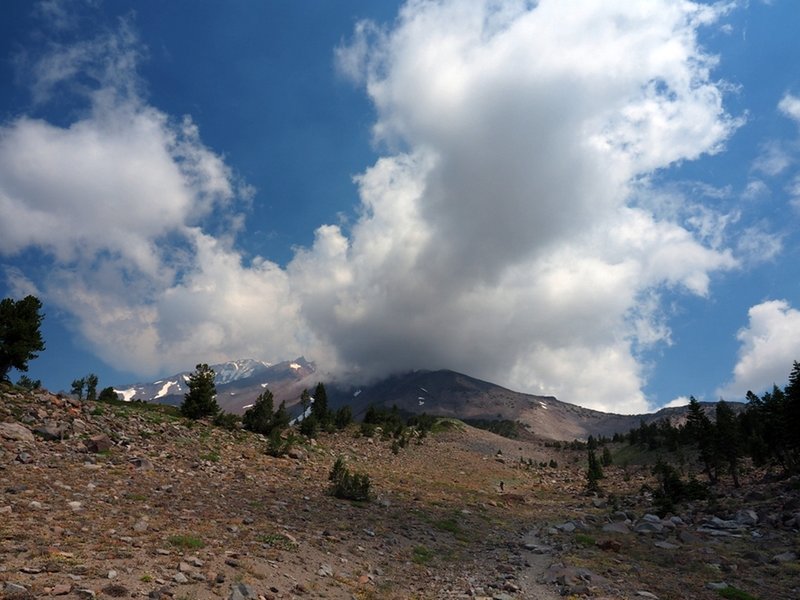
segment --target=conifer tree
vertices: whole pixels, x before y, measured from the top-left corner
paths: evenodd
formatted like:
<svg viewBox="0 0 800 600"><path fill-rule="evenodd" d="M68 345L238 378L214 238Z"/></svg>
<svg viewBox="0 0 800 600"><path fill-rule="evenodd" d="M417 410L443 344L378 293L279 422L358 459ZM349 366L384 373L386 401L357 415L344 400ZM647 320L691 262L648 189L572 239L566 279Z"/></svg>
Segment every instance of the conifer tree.
<svg viewBox="0 0 800 600"><path fill-rule="evenodd" d="M328 408L327 395L324 384L320 382L316 386L313 397L314 401L311 410L311 416L315 417L318 424L325 425L330 421L330 413Z"/></svg>
<svg viewBox="0 0 800 600"><path fill-rule="evenodd" d="M599 482L604 476L600 463L596 456L594 449L588 449L588 467L586 475L588 484L589 491L599 491Z"/></svg>
<svg viewBox="0 0 800 600"><path fill-rule="evenodd" d="M99 380L97 375L93 373L90 374L85 377L86 385L86 397L87 401L95 401L97 398L97 388Z"/></svg>
<svg viewBox="0 0 800 600"><path fill-rule="evenodd" d="M714 442L714 426L697 400L691 395L687 420L687 427L690 433L690 438L697 444L701 460L703 464L705 473L711 483L716 483L718 476L718 468L719 464L718 457L715 451L716 445Z"/></svg>
<svg viewBox="0 0 800 600"><path fill-rule="evenodd" d="M272 392L269 390L264 390L257 398L253 406L247 409L244 414L242 422L245 429L257 433L265 435L269 435L271 431L273 423L273 407L274 401Z"/></svg>
<svg viewBox="0 0 800 600"><path fill-rule="evenodd" d="M206 363L196 365L196 369L189 377L188 383L189 391L185 396L180 408L182 414L187 417L193 419L216 416L220 409L216 401L216 388L214 383L215 373Z"/></svg>
<svg viewBox="0 0 800 600"><path fill-rule="evenodd" d="M37 353L44 350L45 346L40 333L40 327L44 316L40 313L42 306L41 301L34 296L30 295L21 300L17 301L7 297L0 302L0 380L5 380L10 369L14 368L22 372L27 372L29 361L38 357Z"/></svg>
<svg viewBox="0 0 800 600"><path fill-rule="evenodd" d="M739 424L731 407L721 399L716 406L716 422L715 431L716 453L726 465L736 488L740 487L739 476L739 463L741 456L741 437Z"/></svg>

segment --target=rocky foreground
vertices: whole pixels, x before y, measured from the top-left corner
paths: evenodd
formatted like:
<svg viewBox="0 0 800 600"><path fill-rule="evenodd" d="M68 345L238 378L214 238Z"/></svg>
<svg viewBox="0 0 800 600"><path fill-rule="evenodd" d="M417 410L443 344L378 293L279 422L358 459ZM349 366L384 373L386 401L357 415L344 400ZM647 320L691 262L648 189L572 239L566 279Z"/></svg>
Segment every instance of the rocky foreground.
<svg viewBox="0 0 800 600"><path fill-rule="evenodd" d="M556 450L542 443L516 442L463 426L450 426L394 452L390 441L360 437L355 429L296 444L286 457L268 457L263 437L190 422L148 405L121 406L71 400L40 391L32 394L0 389L0 591L4 598L64 597L399 599L403 598L552 599L563 596L603 598L737 598L784 599L800 597L799 541L800 487L798 480L778 481L752 471L743 490L720 490L717 500L684 507L662 519L653 514L649 468L607 467L602 496L586 496L582 453ZM328 474L337 456L344 456L350 469L370 474L375 499L357 504L330 496ZM558 467L540 466L554 459Z"/></svg>

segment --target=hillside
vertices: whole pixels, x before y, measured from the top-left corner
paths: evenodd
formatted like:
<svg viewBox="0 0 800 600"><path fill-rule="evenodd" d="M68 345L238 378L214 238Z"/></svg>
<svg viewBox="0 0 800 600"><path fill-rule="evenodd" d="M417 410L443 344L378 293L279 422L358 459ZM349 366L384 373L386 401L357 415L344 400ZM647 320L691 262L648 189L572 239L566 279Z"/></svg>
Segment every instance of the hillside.
<svg viewBox="0 0 800 600"><path fill-rule="evenodd" d="M503 419L518 421L537 437L554 440L588 439L589 435L611 437L615 433L626 433L643 421L649 424L666 418L677 424L685 420L686 411L684 407L663 409L654 413L635 415L622 415L598 411L563 402L551 396L540 396L516 392L491 383L449 370L419 371L393 376L368 386L345 386L333 384L329 387L329 402L336 407L346 404L353 406L355 415L360 415L371 405L390 407L395 405L405 413L444 416L462 419ZM713 413L713 404L703 404L709 413Z"/></svg>
<svg viewBox="0 0 800 600"><path fill-rule="evenodd" d="M547 443L512 441L453 422L441 422L430 435L394 452L390 440L361 437L355 429L295 442L288 456L267 456L265 438L242 431L229 431L180 418L167 407L135 403L100 404L66 399L41 391L32 394L0 387L0 590L5 598L61 597L240 598L418 599L551 600L565 595L608 599L649 598L715 599L723 587L742 591L738 598L785 599L798 597L797 531L800 526L800 481L778 481L751 470L741 491L721 484L714 502L686 506L664 520L652 514L652 478L648 467L608 467L601 497L585 495L584 453L551 448ZM374 498L366 504L340 500L328 494L328 474L336 457L344 456L350 468L370 475Z"/></svg>

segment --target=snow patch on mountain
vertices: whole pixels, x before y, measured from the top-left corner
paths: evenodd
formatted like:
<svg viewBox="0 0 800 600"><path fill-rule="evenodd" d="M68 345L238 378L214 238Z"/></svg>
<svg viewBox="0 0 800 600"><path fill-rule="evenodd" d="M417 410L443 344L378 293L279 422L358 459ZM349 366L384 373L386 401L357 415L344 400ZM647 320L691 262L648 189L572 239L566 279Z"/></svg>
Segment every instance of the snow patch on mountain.
<svg viewBox="0 0 800 600"><path fill-rule="evenodd" d="M136 388L130 388L128 389L120 390L114 389L114 392L122 396L122 399L127 402L130 402L134 397L136 393Z"/></svg>
<svg viewBox="0 0 800 600"><path fill-rule="evenodd" d="M155 399L163 397L167 395L172 387L178 385L178 391L180 390L180 386L179 386L177 381L168 381L164 383L160 389L154 396ZM155 383L161 383L160 381Z"/></svg>

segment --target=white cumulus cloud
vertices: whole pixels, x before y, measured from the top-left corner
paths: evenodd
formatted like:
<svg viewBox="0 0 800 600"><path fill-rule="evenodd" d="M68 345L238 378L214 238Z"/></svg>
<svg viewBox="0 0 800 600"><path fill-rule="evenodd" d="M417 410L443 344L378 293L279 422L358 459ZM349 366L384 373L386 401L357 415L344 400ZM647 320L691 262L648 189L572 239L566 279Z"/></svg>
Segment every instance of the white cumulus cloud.
<svg viewBox="0 0 800 600"><path fill-rule="evenodd" d="M389 28L362 22L336 54L341 70L364 88L376 109L375 140L385 155L354 179L360 194L360 216L352 226L320 225L312 247L299 249L285 270L261 257L246 261L234 247L243 201L240 184L220 156L203 145L192 119L174 119L143 101L134 67L141 54L127 24L115 35L70 47L56 46L32 68L36 99L45 103L82 73L97 83L87 94L87 111L68 126L22 117L0 128L0 209L0 254L12 255L34 247L54 262L46 280L17 281L17 286L34 285L68 313L93 350L117 367L147 373L191 366L195 361L254 356L271 360L304 353L331 371L368 378L413 368L452 368L523 390L556 395L566 401L617 412L646 412L646 371L638 351L671 339L658 294L668 288L706 297L713 274L739 264L724 242L726 221L706 211L684 225L649 182L654 171L719 150L740 123L723 108L724 83L711 74L717 60L698 45L698 28L715 25L721 6L663 0L641 3L624 0L515 2L410 0ZM221 225L209 217L227 216Z"/></svg>
<svg viewBox="0 0 800 600"><path fill-rule="evenodd" d="M730 400L743 400L747 390L759 394L776 384L780 386L785 385L794 360L800 358L800 311L794 308L785 300L768 300L752 307L748 310L749 324L738 332L737 337L741 345L731 381L717 391L719 395Z"/></svg>

